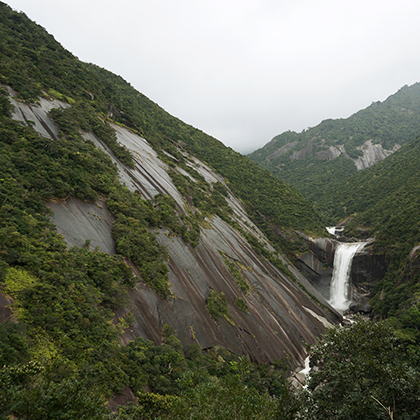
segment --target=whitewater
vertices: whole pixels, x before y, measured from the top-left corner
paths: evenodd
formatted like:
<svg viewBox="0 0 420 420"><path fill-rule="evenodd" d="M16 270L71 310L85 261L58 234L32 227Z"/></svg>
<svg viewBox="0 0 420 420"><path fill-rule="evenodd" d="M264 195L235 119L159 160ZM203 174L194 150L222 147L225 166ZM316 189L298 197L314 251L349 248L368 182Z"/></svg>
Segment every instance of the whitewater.
<svg viewBox="0 0 420 420"><path fill-rule="evenodd" d="M349 308L351 301L349 298L349 289L351 265L354 255L367 244L364 242L357 242L355 243L340 243L335 252L333 273L330 288L330 296L329 303L337 310L342 313Z"/></svg>

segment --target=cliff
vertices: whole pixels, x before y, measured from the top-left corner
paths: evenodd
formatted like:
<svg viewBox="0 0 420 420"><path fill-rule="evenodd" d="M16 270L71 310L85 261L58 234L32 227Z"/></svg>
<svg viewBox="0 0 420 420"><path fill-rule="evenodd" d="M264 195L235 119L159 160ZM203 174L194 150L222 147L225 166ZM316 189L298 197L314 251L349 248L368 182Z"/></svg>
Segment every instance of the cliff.
<svg viewBox="0 0 420 420"><path fill-rule="evenodd" d="M241 234L218 216L208 216L202 225L199 243L196 249L165 228L152 229L160 244L167 248L169 256L168 262L171 297L162 300L151 288L141 281L129 292L130 302L115 313L115 319L119 319L131 311L134 315L134 322L122 337L123 343L140 336L160 343L163 324L168 324L174 327L183 345L197 343L204 348L221 346L239 354L248 354L255 361L262 363L289 356L292 364L301 363L305 356L305 343L314 343L325 330L324 323L319 319L324 318L330 323L338 322L339 316L319 306L329 307L322 297L285 257L279 255L264 235L248 216L243 204L232 192L223 177L197 158L182 151L191 166L211 184L222 183L228 192L226 199L234 220L246 234L250 235L269 251L275 254L289 269L292 277L288 276L267 259L258 254ZM134 168L124 165L101 139L92 132L83 132L83 137L107 154L117 167L120 181L132 192L140 193L145 199L152 199L160 193L173 197L179 215L199 212L193 204L185 201L168 174L169 166L164 163L146 140L128 129L114 124L118 142L130 152L134 161ZM83 247L87 240L91 248L99 247L102 251L114 255L116 251L112 230L115 218L103 199L89 203L70 196L68 199L51 201L46 204L54 213L52 219L69 246ZM47 113L55 107L64 109L70 107L66 103L41 99L38 105L22 103L12 96L14 118L32 126L41 135L54 141L59 135L59 130ZM225 294L231 318L212 318L206 308L206 302L212 290ZM236 268L244 282L249 285L249 292L244 293L226 259ZM246 302L246 312L235 304L239 298ZM197 181L180 167L175 167L177 173L186 175L193 181ZM137 268L127 260L137 274Z"/></svg>

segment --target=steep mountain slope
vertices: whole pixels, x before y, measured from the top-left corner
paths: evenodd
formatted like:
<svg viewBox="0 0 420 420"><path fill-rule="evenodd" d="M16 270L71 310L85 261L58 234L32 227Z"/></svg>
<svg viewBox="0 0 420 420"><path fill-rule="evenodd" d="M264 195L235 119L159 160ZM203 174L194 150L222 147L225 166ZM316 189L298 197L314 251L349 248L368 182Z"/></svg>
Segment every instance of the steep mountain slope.
<svg viewBox="0 0 420 420"><path fill-rule="evenodd" d="M330 188L351 175L376 163L393 153L402 145L416 137L420 132L420 82L411 86L406 86L382 102L373 103L367 108L356 113L347 119L325 120L315 127L305 130L301 133L287 132L275 137L262 148L249 155L250 158L261 166L268 169L276 176L293 186L313 202L317 202Z"/></svg>
<svg viewBox="0 0 420 420"><path fill-rule="evenodd" d="M51 97L74 103L72 118L83 128L88 128L92 123L87 116L94 112L105 118L109 118L130 128L147 138L162 159L169 164L172 159L165 155L164 150L183 163L182 149L193 154L216 169L222 175L229 179L230 186L243 202L248 211L268 234L270 230L270 223L282 228L290 228L311 231L316 234L324 234L323 225L311 205L292 189L285 184L276 180L251 162L213 138L173 117L143 95L135 90L120 77L96 66L81 62L64 49L45 31L31 30L27 27L29 20L23 15L15 14L13 18L9 19L2 35L2 61L0 65L1 82L10 86L18 92L18 97L24 100L36 100L46 93ZM7 18L7 12L2 10L3 18ZM266 190L271 190L271 194L267 194ZM97 124L95 119L93 125Z"/></svg>
<svg viewBox="0 0 420 420"><path fill-rule="evenodd" d="M161 392L178 376L179 342L169 333L163 336L177 350L161 358L159 363L165 374L152 371L139 337L161 344L164 325L169 324L177 334L183 346L199 344L200 348L213 348L217 359L220 346L238 354L247 354L257 363L288 357L290 367L303 360L306 343L313 343L328 325L339 318L294 267L283 252L295 248L296 229L311 234L323 234L322 223L310 204L291 188L216 140L172 117L117 76L95 66L81 63L38 26L0 2L0 79L5 88L0 90L0 278L4 301L12 303L12 316L25 330L22 339L27 349L24 360L55 359L57 363L98 384L109 394L130 386L135 391L142 391L144 387ZM135 374L129 371L131 364L147 365ZM5 340L8 346L14 349L14 340ZM129 347L121 349L120 341Z"/></svg>

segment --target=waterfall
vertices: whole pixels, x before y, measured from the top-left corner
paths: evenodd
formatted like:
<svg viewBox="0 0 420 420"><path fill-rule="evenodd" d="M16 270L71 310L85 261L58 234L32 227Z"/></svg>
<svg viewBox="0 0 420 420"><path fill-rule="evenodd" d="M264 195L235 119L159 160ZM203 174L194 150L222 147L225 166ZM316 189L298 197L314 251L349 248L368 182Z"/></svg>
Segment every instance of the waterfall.
<svg viewBox="0 0 420 420"><path fill-rule="evenodd" d="M332 235L336 237L340 237L344 229L344 227L340 226L334 226L332 227L326 227L326 230Z"/></svg>
<svg viewBox="0 0 420 420"><path fill-rule="evenodd" d="M342 243L336 248L334 259L334 266L330 289L330 297L329 302L334 308L340 312L347 310L351 302L348 297L350 272L353 258L357 251L361 249L365 246L366 242L358 242L356 243Z"/></svg>
<svg viewBox="0 0 420 420"><path fill-rule="evenodd" d="M335 233L336 227L326 227L326 229L331 235L335 235Z"/></svg>

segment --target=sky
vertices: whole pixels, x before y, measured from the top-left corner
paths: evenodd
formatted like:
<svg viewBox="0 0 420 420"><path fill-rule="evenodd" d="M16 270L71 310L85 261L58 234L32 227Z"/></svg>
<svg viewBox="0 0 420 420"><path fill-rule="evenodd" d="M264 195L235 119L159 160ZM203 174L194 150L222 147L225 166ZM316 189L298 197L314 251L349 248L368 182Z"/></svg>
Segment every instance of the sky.
<svg viewBox="0 0 420 420"><path fill-rule="evenodd" d="M121 76L139 91L173 115L211 135L240 153L248 153L263 146L275 136L287 130L300 132L329 118L345 118L377 101L382 101L405 85L411 85L420 81L420 24L420 0L166 0L2 0L45 28L67 49L83 61L96 64Z"/></svg>

